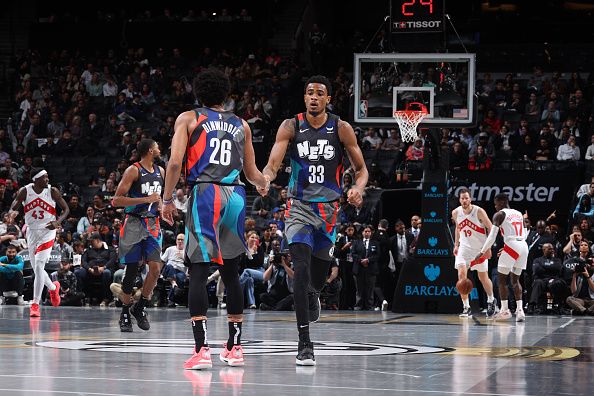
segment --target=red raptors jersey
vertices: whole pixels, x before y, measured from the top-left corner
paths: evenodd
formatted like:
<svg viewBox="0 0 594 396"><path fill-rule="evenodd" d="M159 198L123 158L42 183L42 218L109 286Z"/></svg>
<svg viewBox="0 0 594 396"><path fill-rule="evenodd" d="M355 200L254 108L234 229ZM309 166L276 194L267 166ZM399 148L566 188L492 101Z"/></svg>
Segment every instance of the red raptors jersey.
<svg viewBox="0 0 594 396"><path fill-rule="evenodd" d="M56 220L56 204L51 195L51 184L39 194L36 193L33 188L33 183L31 183L26 186L26 198L23 204L24 206L25 222L30 229L45 229L48 223Z"/></svg>

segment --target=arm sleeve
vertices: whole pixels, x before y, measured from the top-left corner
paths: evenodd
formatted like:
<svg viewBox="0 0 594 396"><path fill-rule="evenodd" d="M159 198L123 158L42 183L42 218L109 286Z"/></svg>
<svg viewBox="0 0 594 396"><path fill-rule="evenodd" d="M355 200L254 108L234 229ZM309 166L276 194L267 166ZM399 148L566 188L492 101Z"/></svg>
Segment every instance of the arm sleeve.
<svg viewBox="0 0 594 396"><path fill-rule="evenodd" d="M493 225L485 242L482 248L481 247L481 252L486 252L492 246L496 239L499 228L498 226Z"/></svg>

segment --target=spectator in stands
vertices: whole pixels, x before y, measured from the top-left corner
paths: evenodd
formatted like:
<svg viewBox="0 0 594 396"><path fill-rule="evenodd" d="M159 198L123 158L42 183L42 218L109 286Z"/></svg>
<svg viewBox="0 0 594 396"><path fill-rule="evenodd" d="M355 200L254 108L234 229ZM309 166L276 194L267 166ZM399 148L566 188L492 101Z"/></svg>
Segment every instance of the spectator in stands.
<svg viewBox="0 0 594 396"><path fill-rule="evenodd" d="M528 134L523 136L522 141L519 145L516 154L519 159L530 160L535 160L536 156L537 149L533 142L532 136Z"/></svg>
<svg viewBox="0 0 594 396"><path fill-rule="evenodd" d="M251 258L246 254L242 254L241 259L240 268L244 268L240 278L240 284L244 292L247 296L246 303L250 309L256 309L256 302L254 292L256 285L264 283L264 269L265 263L270 266L271 262L270 254L273 258L275 254L280 254L281 245L279 239L273 239L271 246L272 248L269 255L259 248L259 237L256 231L248 231L246 239L249 253Z"/></svg>
<svg viewBox="0 0 594 396"><path fill-rule="evenodd" d="M382 143L382 139L377 134L377 132L375 128L374 128L369 127L366 131L366 135L362 140L362 147L365 151L365 149L377 150L381 147Z"/></svg>
<svg viewBox="0 0 594 396"><path fill-rule="evenodd" d="M4 174L3 175L3 178L9 178L13 180L17 180L18 178L18 173L17 169L13 166L12 159L8 158L2 163L3 165L0 169L0 173Z"/></svg>
<svg viewBox="0 0 594 396"><path fill-rule="evenodd" d="M559 146L557 154L557 160L562 161L579 161L580 157L580 150L576 143L574 136L569 136L567 141L568 142L560 146Z"/></svg>
<svg viewBox="0 0 594 396"><path fill-rule="evenodd" d="M66 256L62 256L59 269L50 274L51 281L58 281L60 284L60 293L61 299L60 306L81 306L82 301L86 295L78 289L78 283L76 275L72 271L72 263L70 257Z"/></svg>
<svg viewBox="0 0 594 396"><path fill-rule="evenodd" d="M562 266L561 260L554 255L554 249L553 245L549 243L545 243L542 248L542 256L535 259L532 265L534 277L533 278L532 288L527 313L534 313L538 314L546 312L546 293L549 292L554 296L554 303L558 308L568 296L568 287L563 280L561 276Z"/></svg>
<svg viewBox="0 0 594 396"><path fill-rule="evenodd" d="M582 315L587 314L594 317L594 282L592 278L594 271L591 260L588 260L589 256L584 253L579 256L583 259L575 265L570 287L572 296L567 297L566 303L573 309L573 314ZM589 251L589 248L585 250Z"/></svg>
<svg viewBox="0 0 594 396"><path fill-rule="evenodd" d="M117 261L116 253L103 242L98 232L94 232L91 236L91 246L87 248L82 256L82 260L81 267L75 270L75 274L79 284L80 289L89 297L89 286L91 282L100 282L101 286L99 290L98 296L101 301L101 306L107 306L110 301L110 292L109 287L111 283L113 271Z"/></svg>
<svg viewBox="0 0 594 396"><path fill-rule="evenodd" d="M17 248L13 245L9 245L6 250L6 255L1 257L0 258L0 305L4 305L5 301L4 292L15 291L17 294L17 301L18 305L25 305L25 302L23 298L24 280L23 276L24 262L22 256L17 256Z"/></svg>
<svg viewBox="0 0 594 396"><path fill-rule="evenodd" d="M470 157L468 164L468 170L491 170L491 160L486 154L484 147L481 145L477 146L476 154Z"/></svg>
<svg viewBox="0 0 594 396"><path fill-rule="evenodd" d="M384 140L381 146L381 150L391 151L395 151L402 150L404 146L404 145L397 130L395 129L391 129L390 131L390 135Z"/></svg>
<svg viewBox="0 0 594 396"><path fill-rule="evenodd" d="M544 109L542 113L540 118L541 122L553 122L556 126L560 121L560 112L557 108L555 101L549 101L547 104L547 108Z"/></svg>
<svg viewBox="0 0 594 396"><path fill-rule="evenodd" d="M84 235L86 231L90 228L94 220L95 215L95 211L93 207L89 206L86 210L86 216L80 218L80 219L77 225L77 232L80 238Z"/></svg>
<svg viewBox="0 0 594 396"><path fill-rule="evenodd" d="M563 248L563 253L566 259L572 257L577 257L580 253L580 244L584 238L578 228L578 230L571 233L569 239L567 243Z"/></svg>
<svg viewBox="0 0 594 396"><path fill-rule="evenodd" d="M470 152L470 157L474 156L476 155L478 146L482 146L485 150L485 154L492 160L494 159L495 155L495 149L493 145L489 140L489 136L487 132L480 132L475 138L475 142Z"/></svg>
<svg viewBox="0 0 594 396"><path fill-rule="evenodd" d="M66 232L61 232L57 234L53 249L57 251L60 256L61 257L69 259L72 257L73 252L73 248L66 241Z"/></svg>
<svg viewBox="0 0 594 396"><path fill-rule="evenodd" d="M535 160L538 161L552 161L555 157L555 149L549 146L549 143L547 139L541 137L539 140L539 144L536 149Z"/></svg>
<svg viewBox="0 0 594 396"><path fill-rule="evenodd" d="M514 151L517 147L519 143L518 138L510 133L509 129L506 125L502 125L499 130L497 134L497 131L490 139L495 149L496 155L497 158L506 159L512 159L514 155Z"/></svg>
<svg viewBox="0 0 594 396"><path fill-rule="evenodd" d="M256 197L253 203L252 210L252 215L256 221L256 227L259 231L267 227L268 221L271 217L272 209L277 206L276 200L270 196L270 193L268 193L264 196L260 196Z"/></svg>
<svg viewBox="0 0 594 396"><path fill-rule="evenodd" d="M587 160L589 161L594 159L594 134L591 138L591 143L588 147L585 156L585 160Z"/></svg>
<svg viewBox="0 0 594 396"><path fill-rule="evenodd" d="M187 275L187 268L184 263L184 234L178 234L176 237L176 244L167 248L161 255L161 259L165 264L161 272L162 276L170 283L171 287L168 297L168 308L173 308L177 305L173 300L176 288L185 286Z"/></svg>
<svg viewBox="0 0 594 396"><path fill-rule="evenodd" d="M78 146L77 142L72 139L72 135L69 129L65 129L62 134L62 136L57 142L54 146L53 150L56 155L65 156L69 156L73 155L77 153L77 146Z"/></svg>
<svg viewBox="0 0 594 396"><path fill-rule="evenodd" d="M0 182L0 212L4 212L9 210L11 206L13 198L10 194L6 194L6 187L4 183Z"/></svg>
<svg viewBox="0 0 594 396"><path fill-rule="evenodd" d="M65 128L65 124L60 120L60 117L58 112L52 112L51 116L51 120L47 125L47 130L48 136L59 138L61 137L62 133Z"/></svg>
<svg viewBox="0 0 594 396"><path fill-rule="evenodd" d="M591 228L591 224L590 220L586 218L582 218L579 224L579 227L582 234L584 238L585 239L589 241L594 241L594 233L592 229Z"/></svg>
<svg viewBox="0 0 594 396"><path fill-rule="evenodd" d="M263 275L263 280L268 283L267 292L261 294L260 299L261 303L259 308L262 310L267 310L284 311L293 309L293 281L294 273L290 259L290 255L278 253L274 255Z"/></svg>
<svg viewBox="0 0 594 396"><path fill-rule="evenodd" d="M575 222L580 222L584 217L590 221L594 218L594 208L592 204L592 198L590 194L582 194L578 199L578 203L575 208L573 212L573 218Z"/></svg>
<svg viewBox="0 0 594 396"><path fill-rule="evenodd" d="M458 141L453 144L449 156L450 165L450 170L462 170L467 168L469 161L467 152L462 143Z"/></svg>
<svg viewBox="0 0 594 396"><path fill-rule="evenodd" d="M487 110L487 115L483 121L483 125L485 126L489 126L492 131L497 132L500 130L502 124L501 120L497 117L495 111L491 109Z"/></svg>
<svg viewBox="0 0 594 396"><path fill-rule="evenodd" d="M0 142L0 162L3 163L6 159L10 158L10 154L4 151L4 146L1 140Z"/></svg>
<svg viewBox="0 0 594 396"><path fill-rule="evenodd" d="M417 138L412 145L410 145L406 151L406 155L405 156L406 160L411 161L418 161L423 160L424 154L423 146L423 142L421 138Z"/></svg>

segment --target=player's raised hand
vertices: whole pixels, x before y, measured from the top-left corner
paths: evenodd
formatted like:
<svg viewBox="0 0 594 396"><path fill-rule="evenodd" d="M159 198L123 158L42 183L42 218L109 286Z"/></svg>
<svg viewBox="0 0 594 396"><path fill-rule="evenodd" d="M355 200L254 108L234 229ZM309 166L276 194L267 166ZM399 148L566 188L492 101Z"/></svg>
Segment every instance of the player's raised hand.
<svg viewBox="0 0 594 396"><path fill-rule="evenodd" d="M358 206L362 204L363 199L361 191L358 188L354 187L348 191L347 200L349 204L356 206Z"/></svg>

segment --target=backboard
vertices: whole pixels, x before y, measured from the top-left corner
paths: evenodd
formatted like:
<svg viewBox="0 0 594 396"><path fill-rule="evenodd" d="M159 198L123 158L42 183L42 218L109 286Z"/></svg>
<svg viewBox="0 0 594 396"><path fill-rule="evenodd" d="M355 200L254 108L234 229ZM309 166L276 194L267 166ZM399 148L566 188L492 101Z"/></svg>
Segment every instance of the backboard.
<svg viewBox="0 0 594 396"><path fill-rule="evenodd" d="M472 126L475 122L475 54L429 53L383 53L379 54L355 54L354 65L354 122L366 125L396 125L392 114L397 110L404 110L408 102L422 102L427 108L429 113L420 124L421 127L461 127Z"/></svg>

